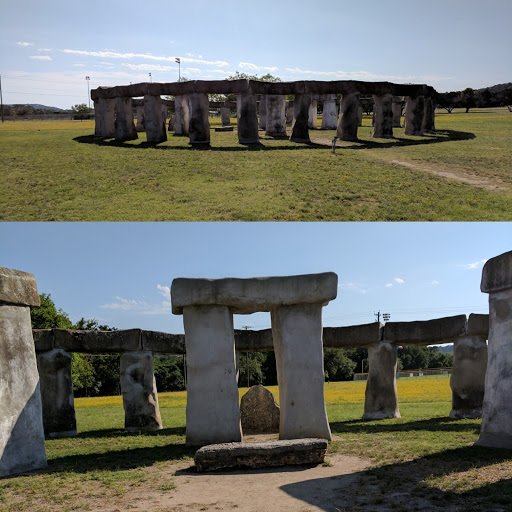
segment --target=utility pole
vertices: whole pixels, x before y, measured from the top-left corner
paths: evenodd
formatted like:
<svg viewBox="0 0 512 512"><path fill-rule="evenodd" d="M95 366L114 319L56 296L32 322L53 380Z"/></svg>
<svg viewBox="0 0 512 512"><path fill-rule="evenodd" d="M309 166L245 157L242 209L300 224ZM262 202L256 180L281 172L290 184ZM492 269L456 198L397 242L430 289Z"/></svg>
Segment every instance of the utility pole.
<svg viewBox="0 0 512 512"><path fill-rule="evenodd" d="M1 121L3 124L4 120L3 101L1 82L1 74L0 76L0 99L1 117Z"/></svg>
<svg viewBox="0 0 512 512"><path fill-rule="evenodd" d="M181 82L181 73L180 68L181 70L180 62L181 64L181 59L179 58L175 58L175 62L178 63L179 67L179 80L177 81Z"/></svg>
<svg viewBox="0 0 512 512"><path fill-rule="evenodd" d="M382 317L384 322L390 321L389 320L390 318L390 314L388 313L382 313ZM374 313L377 322L381 322L380 321L381 314L379 310L377 313Z"/></svg>

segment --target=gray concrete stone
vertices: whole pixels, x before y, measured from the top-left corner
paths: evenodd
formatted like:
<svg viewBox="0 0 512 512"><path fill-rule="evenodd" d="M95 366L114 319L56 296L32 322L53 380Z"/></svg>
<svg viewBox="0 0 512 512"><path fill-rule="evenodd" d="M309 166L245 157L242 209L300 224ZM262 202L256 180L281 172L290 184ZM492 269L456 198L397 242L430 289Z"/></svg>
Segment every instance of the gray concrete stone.
<svg viewBox="0 0 512 512"><path fill-rule="evenodd" d="M240 405L240 411L242 430L244 435L248 434L279 433L280 414L280 409L272 393L262 385L255 385L250 388L242 397Z"/></svg>
<svg viewBox="0 0 512 512"><path fill-rule="evenodd" d="M359 102L359 92L352 93L343 95L340 104L340 113L337 130L337 136L340 140L351 141L358 141L357 133L358 127L360 125L359 112L361 112L361 120L362 118L362 111Z"/></svg>
<svg viewBox="0 0 512 512"><path fill-rule="evenodd" d="M137 351L141 350L141 329L107 331L73 330L53 329L54 341L54 348L59 348L71 352L96 353L116 353L128 351Z"/></svg>
<svg viewBox="0 0 512 512"><path fill-rule="evenodd" d="M183 310L186 346L187 370L186 443L190 445L203 445L217 443L241 441L242 437L236 370L235 351L232 314L227 306L185 306Z"/></svg>
<svg viewBox="0 0 512 512"><path fill-rule="evenodd" d="M251 352L258 351L270 351L274 349L272 334L271 328L257 331L248 330L242 329L244 330L235 330L235 346L237 351Z"/></svg>
<svg viewBox="0 0 512 512"><path fill-rule="evenodd" d="M40 352L49 351L53 349L54 340L53 331L52 329L35 329L32 331L34 342L36 352Z"/></svg>
<svg viewBox="0 0 512 512"><path fill-rule="evenodd" d="M130 431L146 430L151 431L162 429L162 423L159 409L157 388L154 373L154 364L152 352L147 351L128 352L121 355L120 362L120 380L125 416L125 430Z"/></svg>
<svg viewBox="0 0 512 512"><path fill-rule="evenodd" d="M324 376L322 339L321 304L302 304L298 305L277 307L271 311L273 338L274 342L281 414L280 419L280 439L295 439L313 437L331 440L331 434L326 412L324 394Z"/></svg>
<svg viewBox="0 0 512 512"><path fill-rule="evenodd" d="M267 117L266 100L265 96L260 95L259 98L260 98L258 102L259 116L259 129L261 130L265 130L266 128Z"/></svg>
<svg viewBox="0 0 512 512"><path fill-rule="evenodd" d="M363 420L373 420L395 418L400 418L396 382L397 360L397 347L387 342L381 342L368 347L369 370L365 394L365 399Z"/></svg>
<svg viewBox="0 0 512 512"><path fill-rule="evenodd" d="M183 136L188 135L189 131L189 113L187 97L186 95L180 95L175 97L175 125L174 134L178 136Z"/></svg>
<svg viewBox="0 0 512 512"><path fill-rule="evenodd" d="M147 142L154 143L159 143L167 141L166 118L164 114L164 109L166 113L166 107L162 105L162 101L160 96L145 95L144 98L144 105L143 109L144 113L144 124L147 138Z"/></svg>
<svg viewBox="0 0 512 512"><path fill-rule="evenodd" d="M328 442L324 439L301 439L299 440L284 440L259 443L229 443L204 446L195 453L194 460L198 472L203 472L238 467L255 468L294 465L305 465L320 464L324 462Z"/></svg>
<svg viewBox="0 0 512 512"><path fill-rule="evenodd" d="M147 351L151 351L155 353L162 353L180 355L185 353L185 336L181 334L174 334L143 330L141 333L142 350Z"/></svg>
<svg viewBox="0 0 512 512"><path fill-rule="evenodd" d="M311 129L317 129L318 119L318 109L317 111L318 104L317 100L312 99L308 112L308 127Z"/></svg>
<svg viewBox="0 0 512 512"><path fill-rule="evenodd" d="M449 417L458 419L465 418L481 418L483 400L485 387L485 377L487 365L487 351L486 336L472 335L474 336L465 336L460 338L454 342L454 352L452 373L450 379L450 384L452 391L452 408Z"/></svg>
<svg viewBox="0 0 512 512"><path fill-rule="evenodd" d="M422 136L423 132L422 128L423 124L424 106L424 95L414 97L408 96L406 103L404 118L404 135Z"/></svg>
<svg viewBox="0 0 512 512"><path fill-rule="evenodd" d="M468 318L466 334L469 335L482 335L487 339L489 331L489 314L475 314L471 313Z"/></svg>
<svg viewBox="0 0 512 512"><path fill-rule="evenodd" d="M95 123L96 125L95 132L98 132L99 136L103 138L113 138L115 134L115 104L114 99L99 98L98 101L97 110L95 110Z"/></svg>
<svg viewBox="0 0 512 512"><path fill-rule="evenodd" d="M310 143L308 121L309 117L309 110L311 102L311 94L296 94L294 102L294 116L292 126L292 132L290 137L290 141L301 143Z"/></svg>
<svg viewBox="0 0 512 512"><path fill-rule="evenodd" d="M357 110L358 120L358 126L362 126L363 112L363 110L360 104Z"/></svg>
<svg viewBox="0 0 512 512"><path fill-rule="evenodd" d="M132 108L132 101L131 97L115 97L115 130L114 134L115 140L121 142L131 140L136 140L138 137L134 122L134 118Z"/></svg>
<svg viewBox="0 0 512 512"><path fill-rule="evenodd" d="M253 144L259 142L257 109L257 106L254 94L250 93L245 93L237 95L237 123L238 141L242 144Z"/></svg>
<svg viewBox="0 0 512 512"><path fill-rule="evenodd" d="M37 357L37 363L39 374L43 416L43 423L45 435L49 437L77 436L72 376L71 371L71 355L61 349L54 349L50 351L39 353Z"/></svg>
<svg viewBox="0 0 512 512"><path fill-rule="evenodd" d="M381 338L381 331L382 325L379 321L374 323L340 327L323 327L323 341L324 347L335 348L346 348L367 347L375 344L379 342Z"/></svg>
<svg viewBox="0 0 512 512"><path fill-rule="evenodd" d="M0 477L46 467L46 461L39 377L37 369L29 306L36 305L37 288L33 275L15 270L0 267Z"/></svg>
<svg viewBox="0 0 512 512"><path fill-rule="evenodd" d="M422 131L425 133L432 133L435 131L434 120L435 115L434 108L434 101L429 97L425 97L424 104L424 110L422 124Z"/></svg>
<svg viewBox="0 0 512 512"><path fill-rule="evenodd" d="M222 107L220 108L221 122L223 127L225 126L229 126L231 125L230 118L230 108L226 107Z"/></svg>
<svg viewBox="0 0 512 512"><path fill-rule="evenodd" d="M489 294L489 327L488 350L488 363L485 382L485 392L482 410L482 420L480 436L476 444L483 446L512 449L512 401L511 398L512 389L512 250L487 261L482 271L481 291Z"/></svg>
<svg viewBox="0 0 512 512"><path fill-rule="evenodd" d="M391 94L379 95L373 95L374 103L374 107L375 121L372 136L374 138L393 138L393 119L392 100L393 96Z"/></svg>
<svg viewBox="0 0 512 512"><path fill-rule="evenodd" d="M321 129L332 130L337 129L338 121L338 115L336 103L336 96L331 94L331 98L324 100L323 105L323 111L322 116Z"/></svg>
<svg viewBox="0 0 512 512"><path fill-rule="evenodd" d="M294 101L292 100L287 100L285 103L285 111L286 125L288 126L292 126L294 117Z"/></svg>
<svg viewBox="0 0 512 512"><path fill-rule="evenodd" d="M95 125L95 129L94 136L97 137L101 137L101 122L99 112L99 99L93 101L94 115Z"/></svg>
<svg viewBox="0 0 512 512"><path fill-rule="evenodd" d="M284 95L266 95L266 124L265 133L267 136L278 137L286 137L285 97Z"/></svg>
<svg viewBox="0 0 512 512"><path fill-rule="evenodd" d="M403 98L394 96L392 101L393 123L392 127L401 127L401 123L402 103L402 99Z"/></svg>
<svg viewBox="0 0 512 512"><path fill-rule="evenodd" d="M168 131L174 131L175 129L175 115L171 115L169 116L168 127Z"/></svg>
<svg viewBox="0 0 512 512"><path fill-rule="evenodd" d="M189 120L189 139L191 144L210 144L210 127L208 113L209 115L209 104L208 95L205 93L193 93L188 96Z"/></svg>
<svg viewBox="0 0 512 512"><path fill-rule="evenodd" d="M145 130L144 113L144 106L142 105L138 105L135 107L136 127L137 132L144 132Z"/></svg>
<svg viewBox="0 0 512 512"><path fill-rule="evenodd" d="M276 307L297 304L325 304L336 298L338 281L336 273L331 272L279 277L266 277L242 279L238 278L209 279L181 278L174 279L171 288L172 310L174 314L181 314L185 306L196 305L220 305L229 306L233 313L247 314L259 311L269 311Z"/></svg>

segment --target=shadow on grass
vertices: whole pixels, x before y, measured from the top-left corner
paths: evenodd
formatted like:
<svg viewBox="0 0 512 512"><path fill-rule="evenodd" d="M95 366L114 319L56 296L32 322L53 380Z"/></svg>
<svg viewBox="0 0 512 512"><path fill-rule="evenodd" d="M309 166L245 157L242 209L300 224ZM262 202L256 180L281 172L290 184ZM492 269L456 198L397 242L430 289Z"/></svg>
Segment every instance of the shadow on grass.
<svg viewBox="0 0 512 512"><path fill-rule="evenodd" d="M76 137L72 140L84 144L93 144L99 146L116 147L128 149L147 149L199 151L225 151L229 152L240 151L262 151L289 150L293 151L302 150L314 150L319 149L328 150L332 149L332 142L324 143L311 142L307 144L303 143L291 143L287 145L277 145L267 146L260 142L252 144L238 144L234 146L212 146L208 144L192 144L188 146L164 146L142 140L139 144L133 143L120 142L113 139L104 139L90 135ZM475 134L468 132L449 130L441 130L418 139L400 138L394 138L384 142L362 140L346 145L337 144L336 148L340 150L349 149L381 149L430 144L454 141L475 139ZM285 138L277 138L271 140L285 140Z"/></svg>
<svg viewBox="0 0 512 512"><path fill-rule="evenodd" d="M81 432L75 438L82 439L106 438L108 437L130 437L143 435L147 437L158 437L174 435L177 436L185 435L186 429L185 427L176 427L174 428L169 428L153 431L144 431L142 434L138 432L129 432L122 429L111 428L113 429L94 430Z"/></svg>

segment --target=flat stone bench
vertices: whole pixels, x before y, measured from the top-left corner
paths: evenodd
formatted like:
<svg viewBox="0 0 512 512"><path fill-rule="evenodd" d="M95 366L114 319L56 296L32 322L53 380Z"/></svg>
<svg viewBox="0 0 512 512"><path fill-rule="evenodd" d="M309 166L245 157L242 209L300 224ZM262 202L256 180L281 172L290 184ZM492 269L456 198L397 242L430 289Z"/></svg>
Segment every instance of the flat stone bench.
<svg viewBox="0 0 512 512"><path fill-rule="evenodd" d="M245 442L216 444L204 446L197 451L194 457L195 464L199 472L239 467L254 468L291 465L318 464L323 463L327 449L328 443L325 439L309 438L305 439L284 440L252 443Z"/></svg>

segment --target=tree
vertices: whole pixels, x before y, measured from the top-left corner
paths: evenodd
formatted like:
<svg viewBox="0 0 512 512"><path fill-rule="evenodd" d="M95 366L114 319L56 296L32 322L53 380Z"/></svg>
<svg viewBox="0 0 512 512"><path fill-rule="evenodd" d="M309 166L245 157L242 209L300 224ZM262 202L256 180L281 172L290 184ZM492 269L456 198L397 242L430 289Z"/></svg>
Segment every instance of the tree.
<svg viewBox="0 0 512 512"><path fill-rule="evenodd" d="M81 120L89 118L90 115L92 111L85 103L81 103L83 104L77 104L71 107L71 110L74 116L74 119L79 119Z"/></svg>
<svg viewBox="0 0 512 512"><path fill-rule="evenodd" d="M185 385L183 373L179 363L182 357L176 356L161 355L154 358L154 371L158 392L175 391L180 391L185 389Z"/></svg>
<svg viewBox="0 0 512 512"><path fill-rule="evenodd" d="M349 358L344 350L338 349L325 349L324 354L324 367L327 379L330 381L343 381L352 380L355 368L357 363Z"/></svg>
<svg viewBox="0 0 512 512"><path fill-rule="evenodd" d="M473 89L471 88L467 88L462 91L461 95L462 103L468 114L469 110L469 109L475 107L475 94Z"/></svg>
<svg viewBox="0 0 512 512"><path fill-rule="evenodd" d="M60 309L57 309L51 298L51 294L40 294L40 306L35 307L31 307L31 319L32 329L49 329L53 328L70 329L72 328L72 323L67 314Z"/></svg>

